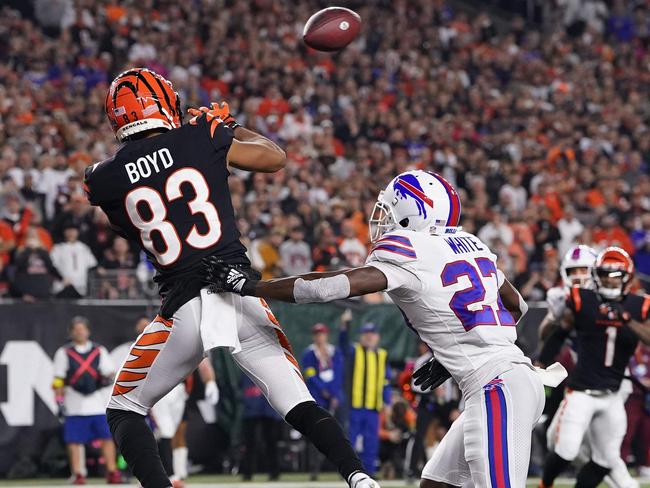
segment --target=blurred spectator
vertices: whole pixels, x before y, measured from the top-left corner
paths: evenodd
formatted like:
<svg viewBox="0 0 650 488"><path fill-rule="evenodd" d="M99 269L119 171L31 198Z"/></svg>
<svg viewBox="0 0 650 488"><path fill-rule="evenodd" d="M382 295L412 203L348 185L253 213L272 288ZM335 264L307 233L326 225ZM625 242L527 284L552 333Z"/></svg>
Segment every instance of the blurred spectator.
<svg viewBox="0 0 650 488"><path fill-rule="evenodd" d="M283 242L279 247L280 261L283 275L292 276L307 273L312 270L311 249L304 239L304 230L299 227L295 227L289 231L289 239Z"/></svg>
<svg viewBox="0 0 650 488"><path fill-rule="evenodd" d="M593 239L597 246L601 248L609 246L616 246L621 247L632 256L634 255L635 249L628 235L618 223L615 215L612 214L602 217L599 227L598 225L593 233Z"/></svg>
<svg viewBox="0 0 650 488"><path fill-rule="evenodd" d="M262 272L262 279L270 279L280 275L280 245L282 244L284 237L282 230L278 228L274 228L269 235L264 236L252 243L250 251L252 265Z"/></svg>
<svg viewBox="0 0 650 488"><path fill-rule="evenodd" d="M105 408L110 392L107 387L111 385L115 369L107 350L102 346L90 341L90 330L88 321L85 317L77 316L72 319L69 329L70 341L56 351L54 358L54 376L53 386L59 407L62 411L64 420L64 431L63 436L67 447L70 466L72 484L78 485L85 484L86 474L83 469L84 463L82 459L84 445L94 440L100 440L103 458L106 465L106 478L109 484L122 484L121 476L116 466L116 449L105 417Z"/></svg>
<svg viewBox="0 0 650 488"><path fill-rule="evenodd" d="M312 343L303 353L301 364L303 371L303 375L309 390L317 404L335 415L343 401L344 368L342 351L329 343L329 329L325 324L319 323L312 326ZM313 482L317 479L324 456L309 442L308 449L310 478Z"/></svg>
<svg viewBox="0 0 650 488"><path fill-rule="evenodd" d="M68 221L62 226L64 239L64 242L55 244L51 252L52 262L57 269L62 278L61 282L55 284L54 291L59 298L79 298L85 296L88 290L88 271L98 265L97 261L87 245L78 240L79 234L79 230L74 222Z"/></svg>
<svg viewBox="0 0 650 488"><path fill-rule="evenodd" d="M328 222L322 222L318 227L316 234L317 238L317 243L313 250L313 255L314 269L317 271L326 271L339 268L345 264L345 257L340 253L338 245L336 241L336 235Z"/></svg>
<svg viewBox="0 0 650 488"><path fill-rule="evenodd" d="M338 247L338 251L345 259L345 264L351 267L355 267L363 265L367 256L367 250L365 245L358 239L356 230L353 223L347 219L342 225L342 232L343 238Z"/></svg>
<svg viewBox="0 0 650 488"><path fill-rule="evenodd" d="M635 268L635 272L646 292L650 294L650 212L641 216L641 220L639 228L632 232L631 239L635 249L634 256Z"/></svg>
<svg viewBox="0 0 650 488"><path fill-rule="evenodd" d="M564 256L570 247L574 246L579 235L583 232L584 228L583 224L576 218L574 208L570 206L566 206L564 209L564 216L558 221L557 225L560 236L560 241L558 244L558 253L560 256Z"/></svg>
<svg viewBox="0 0 650 488"><path fill-rule="evenodd" d="M414 434L416 419L415 414L406 401L399 399L394 402L386 409L380 413L380 421L379 434L380 442L379 457L383 479L388 479L403 478L404 472L407 446L411 438Z"/></svg>
<svg viewBox="0 0 650 488"><path fill-rule="evenodd" d="M495 247L495 242L498 238L506 247L512 244L514 237L512 231L503 217L500 213L494 213L493 217L487 224L482 227L477 236L490 248Z"/></svg>
<svg viewBox="0 0 650 488"><path fill-rule="evenodd" d="M17 249L13 263L13 278L11 282L11 291L13 295L29 301L50 297L54 281L62 278L50 257L50 253L45 249L36 232L30 231L27 236L24 247Z"/></svg>
<svg viewBox="0 0 650 488"><path fill-rule="evenodd" d="M16 242L14 236L13 231L11 227L7 222L0 220L0 260L5 267L8 264L10 259L10 254L16 246Z"/></svg>

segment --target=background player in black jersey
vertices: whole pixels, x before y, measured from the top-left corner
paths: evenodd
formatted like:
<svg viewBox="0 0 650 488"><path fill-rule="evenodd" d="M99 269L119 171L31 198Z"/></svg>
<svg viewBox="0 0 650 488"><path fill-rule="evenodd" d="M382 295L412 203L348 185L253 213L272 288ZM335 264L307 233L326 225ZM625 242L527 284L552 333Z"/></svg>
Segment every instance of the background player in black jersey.
<svg viewBox="0 0 650 488"><path fill-rule="evenodd" d="M153 435L143 418L151 407L196 368L207 350L217 347L229 347L237 364L262 390L271 404L286 421L312 441L329 459L353 488L378 488L377 483L364 473L362 464L339 425L328 412L317 406L306 387L288 341L266 303L258 298L213 294L204 288L202 257L213 256L244 269L250 266L236 224L227 181L230 166L252 171L275 172L285 165L285 152L267 138L241 127L231 116L227 104L189 110L194 117L188 125L183 125L179 98L169 81L148 69L136 68L121 73L111 84L106 99L106 112L120 145L114 157L87 168L85 183L90 203L102 207L117 233L139 244L155 267L162 301L160 313L136 340L116 379L107 411L111 431L125 459L144 488L163 488L171 485L161 462Z"/></svg>
<svg viewBox="0 0 650 488"><path fill-rule="evenodd" d="M548 435L552 437L553 450L546 459L541 487L551 487L555 479L578 454L584 437L588 432L591 440L591 460L579 470L576 486L580 488L597 486L620 457L620 448L626 429L626 417L623 399L618 393L628 363L640 339L645 343L650 343L650 322L649 318L650 298L629 293L629 287L634 271L631 258L621 248L609 247L599 254L593 269L595 291L573 286L568 296L566 310L557 327L548 338L540 356L540 363L550 363L572 329L576 331L577 365L569 375L565 397L550 426Z"/></svg>

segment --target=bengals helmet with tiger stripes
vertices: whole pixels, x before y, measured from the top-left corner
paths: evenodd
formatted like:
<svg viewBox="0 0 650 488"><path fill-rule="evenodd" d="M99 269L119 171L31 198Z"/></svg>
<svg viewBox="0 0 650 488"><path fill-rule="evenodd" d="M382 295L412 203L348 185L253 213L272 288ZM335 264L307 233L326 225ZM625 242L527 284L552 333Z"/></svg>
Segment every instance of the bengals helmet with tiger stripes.
<svg viewBox="0 0 650 488"><path fill-rule="evenodd" d="M592 269L594 280L598 293L607 299L614 300L620 299L627 293L629 286L634 274L634 266L633 261L627 252L621 248L612 246L601 251L598 255Z"/></svg>
<svg viewBox="0 0 650 488"><path fill-rule="evenodd" d="M114 79L109 88L105 102L105 111L118 141L123 142L135 134L154 129L171 129L180 127L182 123L182 117L178 93L174 91L171 82L153 71L146 68L134 68L123 72Z"/></svg>

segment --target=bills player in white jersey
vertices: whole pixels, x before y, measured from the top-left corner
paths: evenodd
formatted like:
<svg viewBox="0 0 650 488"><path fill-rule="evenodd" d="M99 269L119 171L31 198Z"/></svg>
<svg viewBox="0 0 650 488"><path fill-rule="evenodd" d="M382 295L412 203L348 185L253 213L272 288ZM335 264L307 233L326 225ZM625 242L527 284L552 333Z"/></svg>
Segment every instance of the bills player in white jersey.
<svg viewBox="0 0 650 488"><path fill-rule="evenodd" d="M458 383L464 395L466 407L423 470L421 487L525 487L530 455L531 433L544 408L544 392L541 376L536 373L530 361L516 345L516 322L528 309L520 295L496 267L496 256L476 236L462 231L458 226L460 215L460 200L454 188L438 174L422 171L408 171L397 176L380 195L370 222L373 247L365 266L336 272L316 273L269 281L258 281L234 267L216 260L207 260L209 281L215 291L226 291L299 303L324 302L386 290L409 324L432 350L436 359Z"/></svg>
<svg viewBox="0 0 650 488"><path fill-rule="evenodd" d="M560 273L562 280L562 285L550 288L547 292L546 300L548 311L540 326L539 333L541 339L545 339L552 328L563 315L566 308L566 299L570 289L573 286L578 286L589 289L593 288L592 273L592 269L596 259L597 253L593 248L585 245L577 245L570 248L564 256L560 265Z"/></svg>

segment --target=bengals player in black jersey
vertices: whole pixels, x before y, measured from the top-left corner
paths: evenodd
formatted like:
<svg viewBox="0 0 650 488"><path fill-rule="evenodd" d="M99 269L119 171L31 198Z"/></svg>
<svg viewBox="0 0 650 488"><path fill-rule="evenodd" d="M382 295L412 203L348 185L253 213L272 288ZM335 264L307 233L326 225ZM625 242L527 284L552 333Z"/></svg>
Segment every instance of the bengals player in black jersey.
<svg viewBox="0 0 650 488"><path fill-rule="evenodd" d="M650 344L650 297L638 295L628 292L634 271L633 262L625 250L611 246L598 254L593 270L594 290L573 286L567 298L566 310L559 324L544 344L539 360L543 364L549 364L571 331L576 330L577 364L569 376L564 400L556 413L548 433L552 450L546 460L540 487L551 487L556 477L576 458L585 435L590 435L591 460L579 470L576 486L582 488L597 486L619 459L621 445L626 429L626 416L623 398L618 392L627 366L639 340Z"/></svg>
<svg viewBox="0 0 650 488"><path fill-rule="evenodd" d="M195 369L207 351L215 347L229 347L236 363L262 390L271 404L286 421L312 441L336 467L352 488L378 488L377 483L364 473L362 464L339 425L328 412L317 406L307 389L287 338L266 302L257 298L212 294L204 286L203 258L213 256L253 275L236 224L227 181L230 166L250 171L273 172L285 167L285 152L268 139L239 125L230 114L226 103L189 110L193 117L188 125L183 125L179 97L168 80L146 68L134 68L120 74L111 84L106 99L106 112L120 145L113 157L86 169L85 187L91 204L102 207L115 231L138 244L156 269L162 304L159 314L136 340L116 379L107 410L107 417L111 431L125 459L144 488L164 488L172 485L163 468L153 435L144 419L150 408Z"/></svg>

